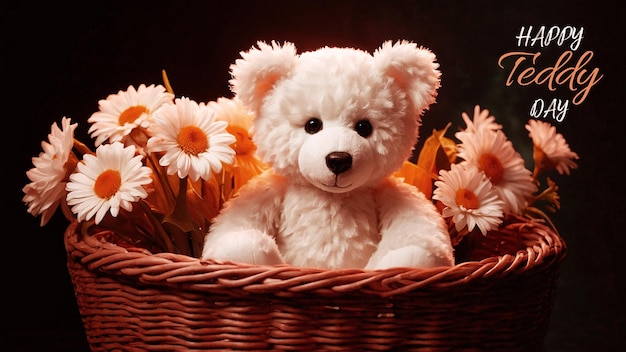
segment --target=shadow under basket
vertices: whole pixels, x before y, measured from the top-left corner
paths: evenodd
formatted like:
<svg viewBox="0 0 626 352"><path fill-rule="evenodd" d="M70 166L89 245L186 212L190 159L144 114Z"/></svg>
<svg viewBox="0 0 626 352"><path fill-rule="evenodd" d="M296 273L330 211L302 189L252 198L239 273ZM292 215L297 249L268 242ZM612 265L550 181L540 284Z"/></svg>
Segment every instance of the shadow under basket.
<svg viewBox="0 0 626 352"><path fill-rule="evenodd" d="M398 268L376 271L356 269L329 270L288 266L259 266L208 261L174 253L151 253L147 250L114 243L115 235L107 230L81 239L78 222L71 224L64 233L69 270L89 345L93 351L130 350L180 351L189 350L356 350L501 351L541 351L547 331L556 290L560 263L566 256L566 244L556 233L542 223L518 218L509 218L499 230L465 239L464 260L453 267L426 269Z"/></svg>

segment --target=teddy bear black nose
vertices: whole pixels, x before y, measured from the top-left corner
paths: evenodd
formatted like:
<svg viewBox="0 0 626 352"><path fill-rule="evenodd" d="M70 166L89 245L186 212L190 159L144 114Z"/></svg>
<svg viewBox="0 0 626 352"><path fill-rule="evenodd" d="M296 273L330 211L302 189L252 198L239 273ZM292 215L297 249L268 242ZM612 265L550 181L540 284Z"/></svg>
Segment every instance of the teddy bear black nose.
<svg viewBox="0 0 626 352"><path fill-rule="evenodd" d="M332 152L326 156L326 163L328 168L336 175L346 171L351 167L352 163L352 159L351 155L345 152Z"/></svg>

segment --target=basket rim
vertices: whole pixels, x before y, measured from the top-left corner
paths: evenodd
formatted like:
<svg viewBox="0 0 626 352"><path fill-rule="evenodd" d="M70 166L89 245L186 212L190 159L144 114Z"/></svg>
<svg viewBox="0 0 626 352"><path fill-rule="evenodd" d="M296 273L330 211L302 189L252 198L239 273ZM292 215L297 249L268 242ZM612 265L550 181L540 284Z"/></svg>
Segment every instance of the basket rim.
<svg viewBox="0 0 626 352"><path fill-rule="evenodd" d="M64 239L68 260L80 263L86 270L124 279L136 280L145 285L170 286L194 292L221 293L231 295L278 294L287 296L306 293L327 296L335 296L355 293L383 297L390 297L425 288L444 290L451 287L522 275L534 271L543 270L561 262L565 258L567 251L566 243L557 233L541 222L514 216L511 221L497 231L530 237L534 244L513 254L493 256L480 260L466 261L450 267L422 268L411 268L401 267L377 270L355 269L328 269L308 267L297 267L286 264L274 265L256 265L190 257L186 255L166 252L152 253L146 249L122 247L95 236L78 239L77 230L80 223L75 220L66 228Z"/></svg>

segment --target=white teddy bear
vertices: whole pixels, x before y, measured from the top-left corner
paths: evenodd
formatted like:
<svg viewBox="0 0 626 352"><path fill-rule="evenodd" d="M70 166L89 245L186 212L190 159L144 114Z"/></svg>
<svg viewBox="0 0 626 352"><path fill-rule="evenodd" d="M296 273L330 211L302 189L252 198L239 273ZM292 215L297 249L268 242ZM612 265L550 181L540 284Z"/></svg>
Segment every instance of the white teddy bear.
<svg viewBox="0 0 626 352"><path fill-rule="evenodd" d="M358 49L325 47L314 51L298 54L293 43L259 42L231 66L233 92L255 114L253 136L259 156L272 168L245 185L236 197L230 200L215 219L205 240L202 258L264 265L286 263L291 265L333 269L342 268L436 267L454 265L453 250L443 219L432 203L414 187L391 176L411 154L417 139L423 111L434 102L441 81L434 53L406 41L384 43L373 55Z"/></svg>

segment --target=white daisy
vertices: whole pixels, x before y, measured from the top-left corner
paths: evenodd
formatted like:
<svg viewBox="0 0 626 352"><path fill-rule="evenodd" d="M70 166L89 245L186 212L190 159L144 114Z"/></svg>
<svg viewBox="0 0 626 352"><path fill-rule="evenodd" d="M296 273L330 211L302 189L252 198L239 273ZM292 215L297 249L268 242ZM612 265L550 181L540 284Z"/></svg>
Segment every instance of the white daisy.
<svg viewBox="0 0 626 352"><path fill-rule="evenodd" d="M462 134L458 136L462 142L459 146L458 157L475 166L486 175L494 186L500 197L505 203L505 212L518 214L526 207L528 198L537 190L537 186L533 181L530 171L525 168L523 159L520 154L516 152L512 144L501 130L484 130L480 134L470 133Z"/></svg>
<svg viewBox="0 0 626 352"><path fill-rule="evenodd" d="M65 185L69 174L74 171L77 161L72 152L75 130L78 124L72 124L69 118L63 117L61 123L61 130L55 122L51 127L51 132L48 136L48 142L42 141L43 152L32 159L34 167L25 173L31 182L22 188L25 194L23 200L28 206L28 212L35 216L42 214L40 226L44 226L54 214L65 194Z"/></svg>
<svg viewBox="0 0 626 352"><path fill-rule="evenodd" d="M96 155L88 154L84 155L83 162L77 165L78 171L70 176L70 181L66 185L68 205L72 206L72 212L76 214L79 221L90 220L95 217L95 223L98 224L108 212L116 218L121 208L132 212L132 203L147 197L147 191L143 186L152 182L151 169L142 164L142 156L134 154L136 150L134 146L125 147L121 142L115 142L102 145L96 149Z"/></svg>
<svg viewBox="0 0 626 352"><path fill-rule="evenodd" d="M166 103L170 102L174 99L174 95L166 91L165 87L161 85L154 85L146 86L142 83L136 90L131 84L126 91L120 91L116 94L112 94L98 102L100 110L92 114L88 120L92 124L88 132L91 133L91 138L96 138L94 142L95 146L98 146L107 140L110 142L122 141L124 137L128 136L135 128L139 127L146 128L149 124L152 113L162 105Z"/></svg>
<svg viewBox="0 0 626 352"><path fill-rule="evenodd" d="M572 159L580 159L576 153L571 151L569 146L564 138L560 133L556 133L556 128L549 123L535 120L529 120L528 124L524 127L529 131L529 135L533 142L533 155L535 162L535 167L534 174L535 176L542 172L555 169L561 174L570 174L570 169L575 169L579 166Z"/></svg>
<svg viewBox="0 0 626 352"><path fill-rule="evenodd" d="M488 109L481 110L479 105L474 106L474 112L472 120L466 112L462 112L462 118L466 124L466 128L464 131L460 131L456 133L457 138L461 139L463 134L472 133L476 134L485 131L496 131L502 129L502 125L495 123L495 117L489 113Z"/></svg>
<svg viewBox="0 0 626 352"><path fill-rule="evenodd" d="M452 164L450 171L441 170L439 179L435 183L435 188L432 198L440 201L445 205L442 214L445 218L452 217L456 230L460 231L467 227L468 231L472 231L475 227L479 228L482 234L486 235L487 231L497 228L502 222L504 203L499 197L488 178L474 166L463 164Z"/></svg>
<svg viewBox="0 0 626 352"><path fill-rule="evenodd" d="M147 147L150 152L165 152L158 162L162 166L167 167L167 173L171 175L177 173L180 178L189 177L193 182L201 178L208 181L213 173L221 173L222 163L233 164L235 151L229 146L236 141L235 137L226 131L227 121L216 121L213 111L204 104L199 104L188 98L183 97L175 100L175 104L166 104L154 113L154 123L148 128L153 136L148 141Z"/></svg>

